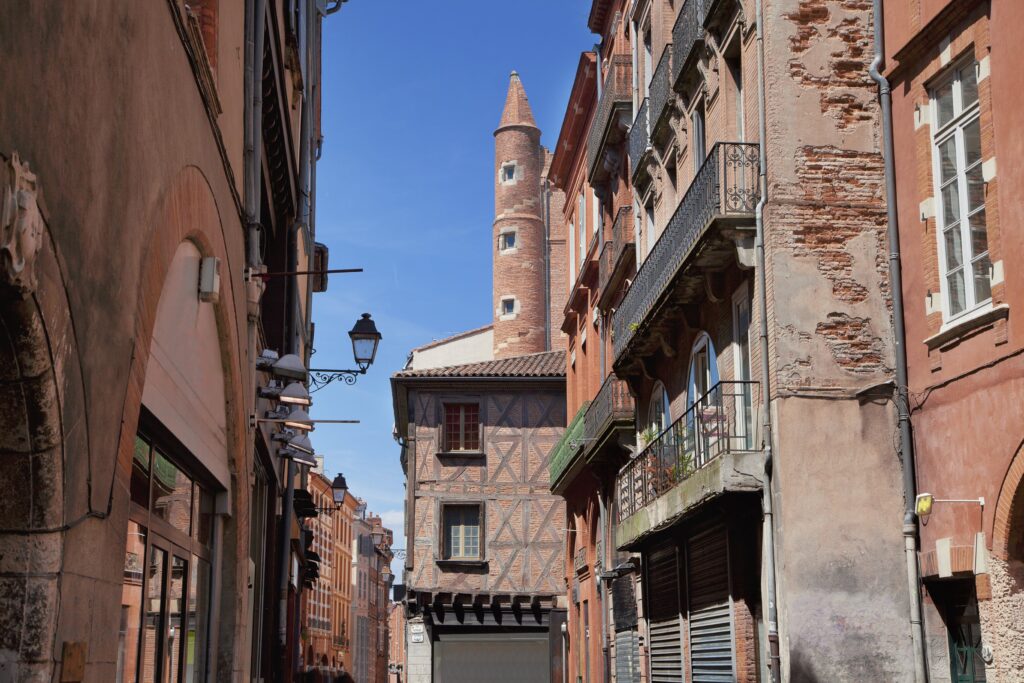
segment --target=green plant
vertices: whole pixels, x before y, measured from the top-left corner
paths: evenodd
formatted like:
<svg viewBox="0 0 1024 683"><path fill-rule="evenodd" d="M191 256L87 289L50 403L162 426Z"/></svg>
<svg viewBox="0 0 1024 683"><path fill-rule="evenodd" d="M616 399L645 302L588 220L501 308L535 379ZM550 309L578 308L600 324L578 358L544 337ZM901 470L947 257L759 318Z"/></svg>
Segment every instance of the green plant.
<svg viewBox="0 0 1024 683"><path fill-rule="evenodd" d="M628 324L628 328L630 332L635 333L639 328L640 323L638 322L632 322Z"/></svg>
<svg viewBox="0 0 1024 683"><path fill-rule="evenodd" d="M644 448L654 441L658 436L658 430L652 425L642 431L639 435L640 447Z"/></svg>

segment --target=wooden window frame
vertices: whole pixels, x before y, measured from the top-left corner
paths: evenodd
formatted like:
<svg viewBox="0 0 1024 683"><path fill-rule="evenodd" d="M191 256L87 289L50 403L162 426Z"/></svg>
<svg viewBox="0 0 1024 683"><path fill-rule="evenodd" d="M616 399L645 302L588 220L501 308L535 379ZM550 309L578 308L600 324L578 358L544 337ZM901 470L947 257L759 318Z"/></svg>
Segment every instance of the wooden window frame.
<svg viewBox="0 0 1024 683"><path fill-rule="evenodd" d="M476 398L457 396L443 397L440 402L439 428L439 454L452 456L479 455L484 455L484 431L483 406L481 401ZM475 405L477 409L477 449L452 449L447 436L447 407L451 405L458 405L462 406ZM460 429L460 439L465 440L465 413L461 410L461 417L462 425Z"/></svg>
<svg viewBox="0 0 1024 683"><path fill-rule="evenodd" d="M451 500L440 502L438 512L437 536L438 540L436 562L439 566L486 566L486 506L484 502L479 500ZM476 557L449 557L447 552L448 542L448 532L447 517L448 511L453 508L476 508L478 512L478 553Z"/></svg>

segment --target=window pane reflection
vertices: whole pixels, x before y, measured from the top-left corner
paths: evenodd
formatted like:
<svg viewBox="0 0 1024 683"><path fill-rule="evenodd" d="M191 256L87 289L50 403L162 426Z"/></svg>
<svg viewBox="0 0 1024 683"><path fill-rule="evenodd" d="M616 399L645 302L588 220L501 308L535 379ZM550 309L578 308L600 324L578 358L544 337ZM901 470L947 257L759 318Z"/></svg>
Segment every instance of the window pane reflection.
<svg viewBox="0 0 1024 683"><path fill-rule="evenodd" d="M192 480L180 470L165 456L155 449L153 456L153 514L162 518L186 534L191 534L192 498Z"/></svg>
<svg viewBox="0 0 1024 683"><path fill-rule="evenodd" d="M133 455L130 487L131 501L146 508L149 504L149 494L150 447L147 442L137 436Z"/></svg>
<svg viewBox="0 0 1024 683"><path fill-rule="evenodd" d="M183 645L184 629L182 609L186 600L185 583L187 572L188 562L177 556L173 556L172 560L167 609L168 617L167 648L165 657L166 669L169 673L165 678L171 683L179 683L181 679L181 654Z"/></svg>
<svg viewBox="0 0 1024 683"><path fill-rule="evenodd" d="M141 674L139 678L140 683L159 683L158 671L163 651L163 635L165 631L162 607L164 596L164 573L166 562L166 552L153 546L146 573L145 627L143 635L142 658L140 665Z"/></svg>
<svg viewBox="0 0 1024 683"><path fill-rule="evenodd" d="M119 636L116 680L122 683L137 683L137 667L143 597L143 573L146 538L145 530L136 522L129 522L128 527L123 580L121 607L121 623Z"/></svg>
<svg viewBox="0 0 1024 683"><path fill-rule="evenodd" d="M186 639L185 682L194 683L204 680L206 664L206 650L209 603L210 568L207 562L193 556L193 571L191 576L188 603L188 616Z"/></svg>

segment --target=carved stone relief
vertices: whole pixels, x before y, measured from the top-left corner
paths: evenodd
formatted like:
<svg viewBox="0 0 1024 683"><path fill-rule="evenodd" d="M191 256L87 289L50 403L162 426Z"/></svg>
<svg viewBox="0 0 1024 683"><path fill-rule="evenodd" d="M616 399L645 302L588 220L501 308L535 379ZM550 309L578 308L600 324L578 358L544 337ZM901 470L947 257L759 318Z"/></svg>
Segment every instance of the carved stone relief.
<svg viewBox="0 0 1024 683"><path fill-rule="evenodd" d="M43 240L43 221L38 202L38 183L35 174L31 172L27 163L23 163L15 151L7 164L0 208L0 282L14 288L22 297L34 292L36 286L35 261Z"/></svg>

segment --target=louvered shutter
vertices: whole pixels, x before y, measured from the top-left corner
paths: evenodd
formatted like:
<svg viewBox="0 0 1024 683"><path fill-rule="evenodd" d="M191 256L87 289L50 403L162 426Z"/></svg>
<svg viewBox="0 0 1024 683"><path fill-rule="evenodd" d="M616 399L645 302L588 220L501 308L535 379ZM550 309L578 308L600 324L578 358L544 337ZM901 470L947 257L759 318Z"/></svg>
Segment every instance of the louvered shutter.
<svg viewBox="0 0 1024 683"><path fill-rule="evenodd" d="M614 616L615 642L615 666L616 680L622 683L640 683L639 640L637 628L638 622L635 597L634 578L628 575L613 579L611 586L611 593Z"/></svg>
<svg viewBox="0 0 1024 683"><path fill-rule="evenodd" d="M692 538L687 542L687 585L689 600L689 627L690 659L693 683L714 683L735 681L734 657L734 638L729 583L727 534L724 528L719 528Z"/></svg>
<svg viewBox="0 0 1024 683"><path fill-rule="evenodd" d="M680 683L684 682L681 620L679 610L680 601L679 588L679 569L676 546L672 545L651 552L647 559L647 611L649 615L649 642L651 683Z"/></svg>
<svg viewBox="0 0 1024 683"><path fill-rule="evenodd" d="M640 683L639 644L638 634L635 628L615 633L615 665L616 679L618 683Z"/></svg>

